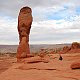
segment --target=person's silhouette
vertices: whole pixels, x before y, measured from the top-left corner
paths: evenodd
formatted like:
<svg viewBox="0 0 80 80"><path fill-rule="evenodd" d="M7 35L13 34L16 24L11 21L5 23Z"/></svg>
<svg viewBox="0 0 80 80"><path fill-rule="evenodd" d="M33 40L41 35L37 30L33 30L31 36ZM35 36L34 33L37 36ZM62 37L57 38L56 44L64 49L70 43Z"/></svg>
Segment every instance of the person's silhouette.
<svg viewBox="0 0 80 80"><path fill-rule="evenodd" d="M63 60L62 56L60 54L59 56L59 60Z"/></svg>

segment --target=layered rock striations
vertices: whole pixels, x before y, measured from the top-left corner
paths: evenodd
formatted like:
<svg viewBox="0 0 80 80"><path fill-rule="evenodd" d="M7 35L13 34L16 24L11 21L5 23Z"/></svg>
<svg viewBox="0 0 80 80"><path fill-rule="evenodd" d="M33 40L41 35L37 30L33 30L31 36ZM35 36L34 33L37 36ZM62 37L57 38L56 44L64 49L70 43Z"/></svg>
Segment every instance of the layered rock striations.
<svg viewBox="0 0 80 80"><path fill-rule="evenodd" d="M32 11L30 7L23 7L20 11L18 18L18 28L19 38L20 42L19 40L19 45L17 51L17 58L18 62L21 58L23 58L27 57L27 54L30 54L29 43L29 36L32 22L33 18L32 17Z"/></svg>

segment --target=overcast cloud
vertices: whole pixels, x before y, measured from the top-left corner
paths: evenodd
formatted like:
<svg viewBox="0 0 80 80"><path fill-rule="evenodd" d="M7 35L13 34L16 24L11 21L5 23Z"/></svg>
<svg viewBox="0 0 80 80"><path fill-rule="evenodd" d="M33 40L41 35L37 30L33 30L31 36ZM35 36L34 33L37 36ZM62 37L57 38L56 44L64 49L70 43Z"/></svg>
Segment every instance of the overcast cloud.
<svg viewBox="0 0 80 80"><path fill-rule="evenodd" d="M5 0L7 1L3 0L0 0L0 44L18 44L19 38L18 39L17 24L17 19L19 12L20 9L24 6L28 6L32 8L33 21L31 30L30 39L30 44L52 44L57 43L55 44L60 43L70 43L74 41L76 41L80 42L80 37L79 39L80 35L80 0Z"/></svg>

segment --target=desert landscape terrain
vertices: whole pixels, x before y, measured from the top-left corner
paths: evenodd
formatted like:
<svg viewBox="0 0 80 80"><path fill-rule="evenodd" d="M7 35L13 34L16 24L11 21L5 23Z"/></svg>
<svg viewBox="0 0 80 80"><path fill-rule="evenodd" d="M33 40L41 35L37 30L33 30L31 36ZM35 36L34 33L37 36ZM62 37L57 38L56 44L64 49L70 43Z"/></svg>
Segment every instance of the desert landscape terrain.
<svg viewBox="0 0 80 80"><path fill-rule="evenodd" d="M80 80L80 35L80 0L15 0L10 0L4 1L6 0L1 0L0 7L0 80Z"/></svg>
<svg viewBox="0 0 80 80"><path fill-rule="evenodd" d="M8 53L10 54L6 53L5 55L5 53L0 55L0 80L80 80L80 69L73 69L71 68L71 64L76 62L80 62L80 55L79 48L78 50L76 46L75 48L76 48L76 52L75 53L75 49L71 50L65 53L62 53L62 51L65 52L64 49L63 44L62 47L60 45L60 47L57 48L60 48L61 47L61 49L62 50L56 53L53 52L54 53L49 52L51 53L47 53L45 54L44 53L46 52L44 51L42 51L42 55L43 53L44 54L44 55L45 56L40 58L40 56L38 55L41 51L42 49L41 45L40 47L39 45L39 50L40 52L36 54L33 54L36 56L28 58L24 59L25 61L22 63L17 63L16 54L17 53ZM46 47L49 48L50 48L50 46L48 47L47 45L43 50L46 50ZM59 60L60 55L62 56L62 60ZM52 49L47 49L50 50L55 49L53 48L55 47L51 47ZM70 48L73 45L69 45ZM34 47L34 46L32 47L36 49L38 49ZM39 61L42 59L44 61Z"/></svg>

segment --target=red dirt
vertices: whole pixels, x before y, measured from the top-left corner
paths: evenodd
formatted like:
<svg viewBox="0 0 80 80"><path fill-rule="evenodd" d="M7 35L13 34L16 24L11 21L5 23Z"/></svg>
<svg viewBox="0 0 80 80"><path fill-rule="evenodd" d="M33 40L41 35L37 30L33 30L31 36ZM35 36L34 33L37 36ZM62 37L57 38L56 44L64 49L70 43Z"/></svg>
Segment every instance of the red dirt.
<svg viewBox="0 0 80 80"><path fill-rule="evenodd" d="M7 57L9 58L5 57L0 57L0 74L10 68L14 62L16 62L16 60L14 60L14 58Z"/></svg>
<svg viewBox="0 0 80 80"><path fill-rule="evenodd" d="M28 62L24 63L14 63L12 67L9 66L9 69L8 69L2 73L0 75L0 80L80 80L80 71L79 69L75 70L72 70L70 67L73 62L75 62L80 61L80 53L75 53L77 54L62 54L63 59L61 62L59 59L59 55L57 54L51 54L45 57L48 61L49 59L49 62L47 63L42 62L36 63L26 63ZM10 61L12 60L7 61L10 62L8 61L12 62L15 60Z"/></svg>

